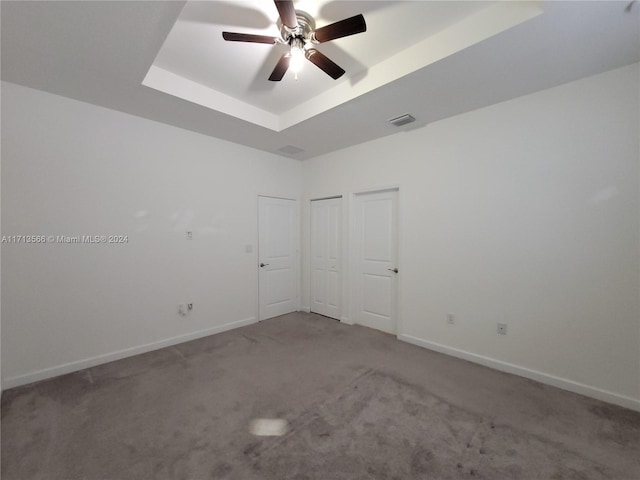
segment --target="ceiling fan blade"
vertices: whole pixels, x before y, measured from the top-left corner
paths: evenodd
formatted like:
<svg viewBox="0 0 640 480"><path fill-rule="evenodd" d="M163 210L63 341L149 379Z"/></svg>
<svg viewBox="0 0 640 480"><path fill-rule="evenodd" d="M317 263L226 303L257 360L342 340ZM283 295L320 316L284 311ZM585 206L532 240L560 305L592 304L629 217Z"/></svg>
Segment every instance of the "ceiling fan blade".
<svg viewBox="0 0 640 480"><path fill-rule="evenodd" d="M322 53L315 49L311 49L306 51L305 55L308 60L317 66L335 80L342 76L346 72L344 70Z"/></svg>
<svg viewBox="0 0 640 480"><path fill-rule="evenodd" d="M227 41L246 42L257 43L274 44L279 40L275 37L260 35L249 34L229 32L222 32L223 39Z"/></svg>
<svg viewBox="0 0 640 480"><path fill-rule="evenodd" d="M275 37L270 37L266 35L254 35L250 33L242 33L226 32L222 32L222 37L228 42L240 42L263 43L268 43L272 44L277 43L278 39Z"/></svg>
<svg viewBox="0 0 640 480"><path fill-rule="evenodd" d="M276 6L278 10L280 18L283 24L290 29L294 29L298 27L298 23L294 5L292 0L274 0Z"/></svg>
<svg viewBox="0 0 640 480"><path fill-rule="evenodd" d="M366 23L362 14L354 16L314 30L312 38L321 43L359 33L366 32Z"/></svg>
<svg viewBox="0 0 640 480"><path fill-rule="evenodd" d="M290 54L288 53L283 54L280 59L276 65L269 78L270 81L281 81L289 67L290 58Z"/></svg>

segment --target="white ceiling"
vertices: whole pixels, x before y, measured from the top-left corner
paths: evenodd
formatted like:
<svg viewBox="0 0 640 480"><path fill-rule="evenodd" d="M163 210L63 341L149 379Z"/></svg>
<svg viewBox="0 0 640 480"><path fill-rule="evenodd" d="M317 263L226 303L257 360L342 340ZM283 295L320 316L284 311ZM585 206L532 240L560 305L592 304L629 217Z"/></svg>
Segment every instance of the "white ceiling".
<svg viewBox="0 0 640 480"><path fill-rule="evenodd" d="M316 47L349 72L336 81L310 63L300 72L298 81L290 71L280 83L267 80L279 57L288 50L288 46L230 42L225 44L221 32L230 31L279 37L277 10L272 1L246 0L242 2L214 2L188 1L166 39L143 84L248 121L279 131L392 81L451 53L453 44L436 59L431 52L442 50L446 40L436 34L446 31L454 32L457 40L456 49L462 49L487 37L487 28L492 35L541 13L539 6L530 2L505 3L491 2L355 1L330 2L319 0L299 0L295 7L314 16L317 28L361 13L365 15L369 31L322 44ZM398 62L398 57L417 43L423 47L412 53L412 59L422 59L418 63ZM497 24L496 19L503 19L507 12L509 19ZM311 98L318 108L308 108ZM428 45L422 45L425 39L432 39Z"/></svg>
<svg viewBox="0 0 640 480"><path fill-rule="evenodd" d="M319 27L362 12L367 20L367 32L320 45L319 49L348 71L343 78L335 82L308 61L296 82L289 73L280 83L266 80L285 47L222 41L222 30L277 35L277 11L272 2L263 0L217 2L5 1L1 3L2 37L2 79L110 108L275 153L287 144L304 150L291 157L305 159L379 137L422 126L440 119L635 62L640 61L640 5L626 1L552 2L516 2L344 1L296 0L296 7L313 15ZM401 128L390 126L387 119L410 112L418 121Z"/></svg>

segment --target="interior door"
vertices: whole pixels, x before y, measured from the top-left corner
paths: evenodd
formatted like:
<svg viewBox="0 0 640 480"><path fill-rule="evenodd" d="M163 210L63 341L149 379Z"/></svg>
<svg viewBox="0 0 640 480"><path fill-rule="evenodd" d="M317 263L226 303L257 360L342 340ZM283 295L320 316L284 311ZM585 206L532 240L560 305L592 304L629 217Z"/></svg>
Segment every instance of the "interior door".
<svg viewBox="0 0 640 480"><path fill-rule="evenodd" d="M354 322L386 332L395 334L397 330L396 320L397 262L398 235L397 231L398 193L396 189L356 195L354 205L354 235L352 247L354 258L353 266L354 270Z"/></svg>
<svg viewBox="0 0 640 480"><path fill-rule="evenodd" d="M297 310L297 206L295 200L259 196L259 237L258 246L259 268L259 314L260 320L266 319L292 312Z"/></svg>
<svg viewBox="0 0 640 480"><path fill-rule="evenodd" d="M333 198L311 201L311 264L310 294L311 302L310 307L311 311L336 319L340 319L340 305L341 263L340 259L341 247L341 198Z"/></svg>

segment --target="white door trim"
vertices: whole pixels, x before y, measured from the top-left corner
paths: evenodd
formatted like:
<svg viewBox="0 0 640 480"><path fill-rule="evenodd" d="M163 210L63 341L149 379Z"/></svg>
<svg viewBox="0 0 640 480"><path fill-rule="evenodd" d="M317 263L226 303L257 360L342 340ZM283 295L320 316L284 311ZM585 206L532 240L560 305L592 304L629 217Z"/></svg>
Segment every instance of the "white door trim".
<svg viewBox="0 0 640 480"><path fill-rule="evenodd" d="M338 199L342 199L343 197L343 195L332 195L330 196L326 196L314 198L310 198L309 200L310 202L323 200Z"/></svg>

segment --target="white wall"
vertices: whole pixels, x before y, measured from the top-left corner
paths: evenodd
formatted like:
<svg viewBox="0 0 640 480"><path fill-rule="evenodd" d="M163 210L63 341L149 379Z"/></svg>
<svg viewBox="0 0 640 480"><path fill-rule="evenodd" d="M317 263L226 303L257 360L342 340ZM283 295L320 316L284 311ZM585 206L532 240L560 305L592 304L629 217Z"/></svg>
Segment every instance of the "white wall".
<svg viewBox="0 0 640 480"><path fill-rule="evenodd" d="M307 161L303 164L303 281L303 305L308 306L309 199L344 194L344 212L348 212L351 193L391 185L400 186L400 215L399 338L411 342L640 410L639 105L639 73L637 64L479 110ZM508 336L497 336L496 322L508 323ZM446 313L456 315L456 326L446 325Z"/></svg>
<svg viewBox="0 0 640 480"><path fill-rule="evenodd" d="M5 388L186 339L255 321L257 290L257 194L299 197L301 163L177 128L8 83L2 83L2 234L7 235L129 235L126 245L90 244L2 245L2 351ZM185 318L177 316L177 304L192 301L195 310ZM194 240L186 240L186 230L193 230ZM246 245L253 245L253 253L245 253Z"/></svg>
<svg viewBox="0 0 640 480"><path fill-rule="evenodd" d="M130 236L126 245L2 245L2 364L5 388L256 320L256 288L257 194L297 197L304 190L303 261L308 255L308 199L344 194L346 226L351 193L391 185L400 185L400 338L640 410L639 100L637 64L314 159L303 164L183 130L8 83L2 83L2 234L86 235L119 234ZM183 319L175 313L178 302L194 302L195 312ZM303 305L308 305L308 269L303 263ZM508 336L498 336L494 330L497 321L508 323ZM456 314L457 325L445 324L448 312ZM187 228L195 232L192 242L185 239ZM245 253L246 244L254 245L254 253Z"/></svg>
<svg viewBox="0 0 640 480"><path fill-rule="evenodd" d="M2 352L1 348L2 342L2 296L1 294L2 290L1 281L2 275L0 274L0 397L4 388L3 383L2 356ZM2 216L1 214L2 210L1 206L2 204L1 186L2 182L1 180L2 160L2 152L1 141L0 144L0 239L2 235L2 224L1 220ZM0 272L2 271L1 263L2 253L2 243L0 243ZM2 101L0 94L0 112L1 110ZM0 133L2 123L0 115ZM0 136L1 139L1 133Z"/></svg>

